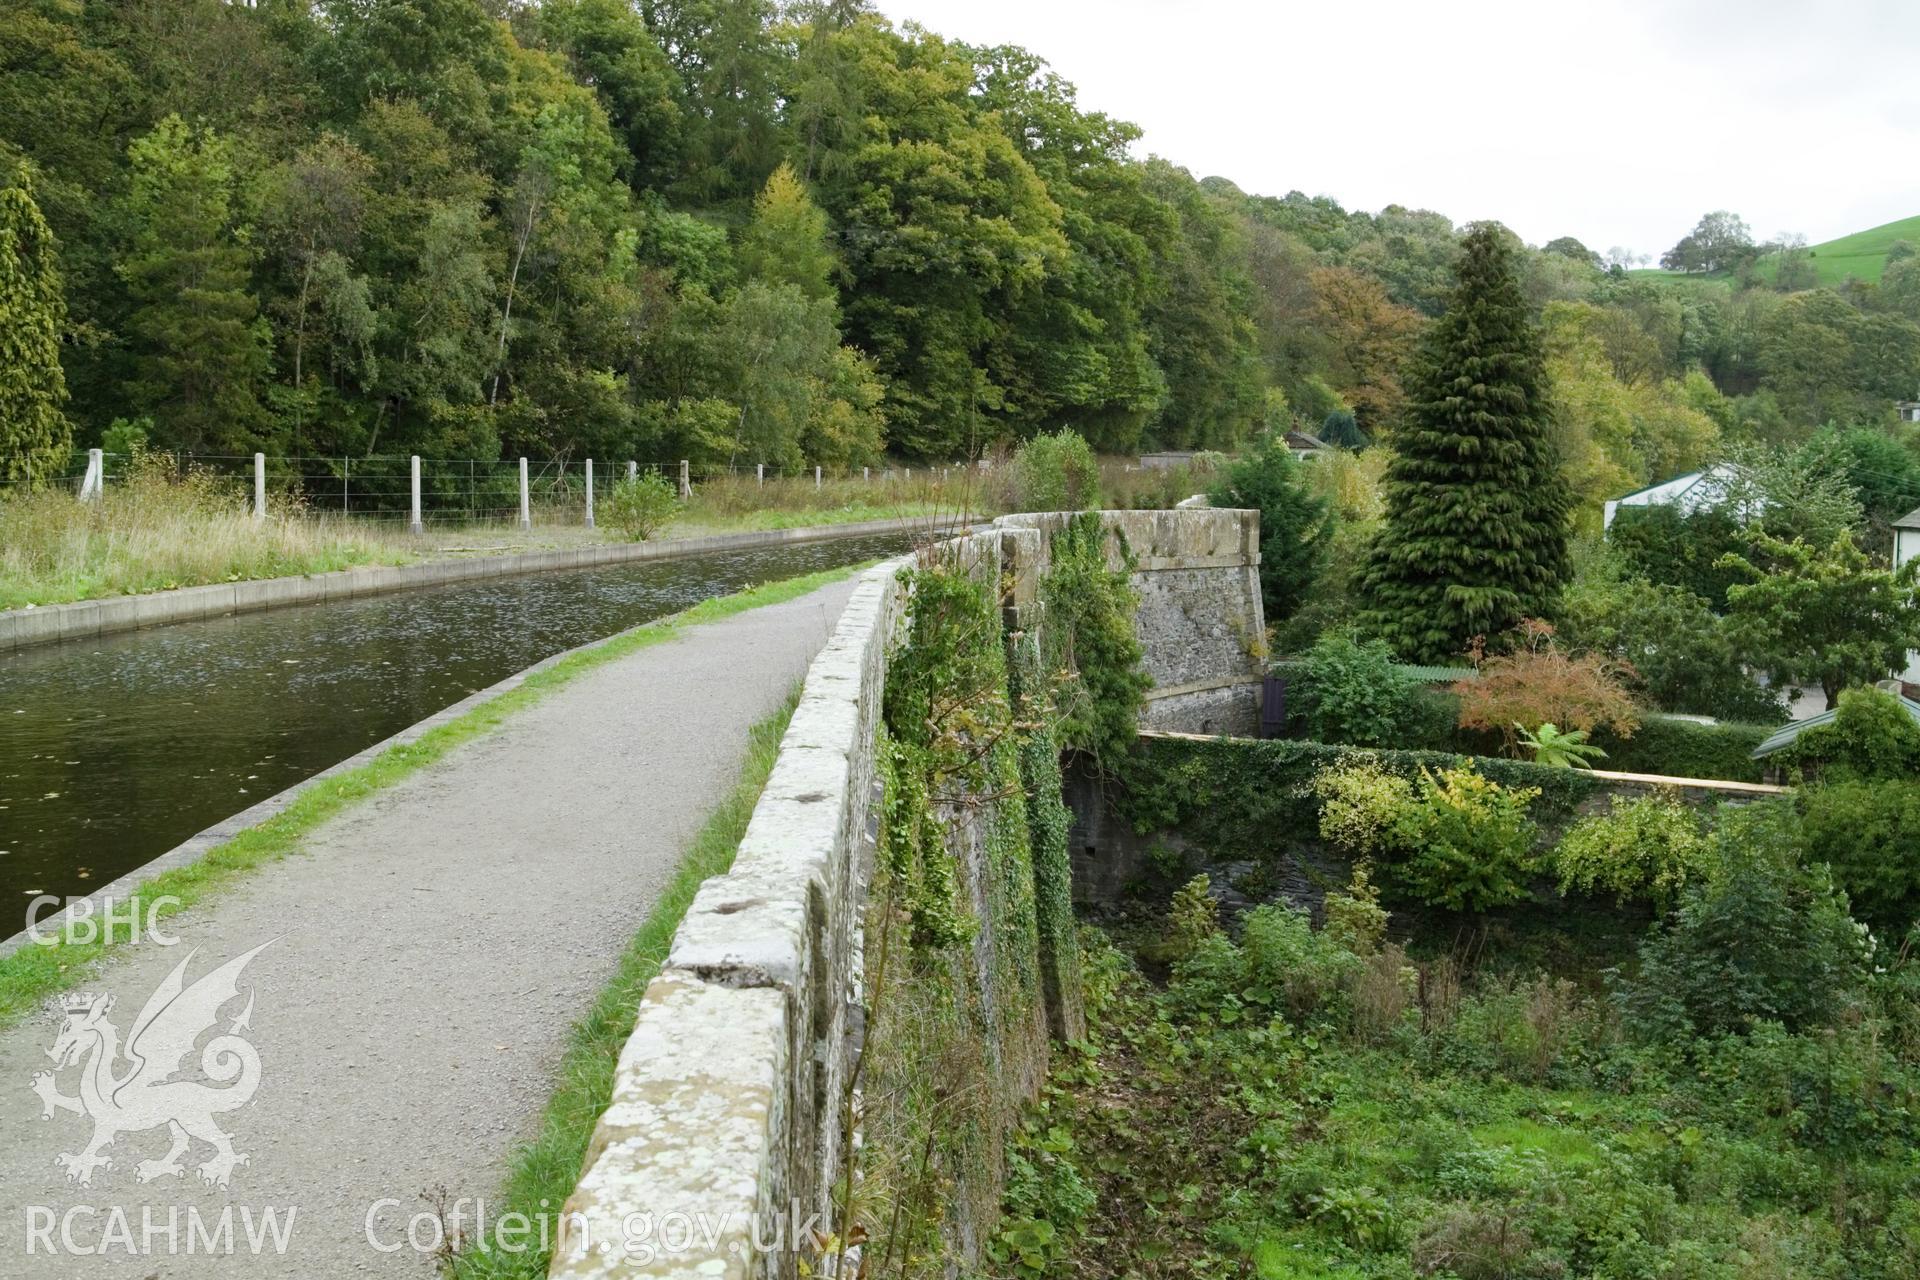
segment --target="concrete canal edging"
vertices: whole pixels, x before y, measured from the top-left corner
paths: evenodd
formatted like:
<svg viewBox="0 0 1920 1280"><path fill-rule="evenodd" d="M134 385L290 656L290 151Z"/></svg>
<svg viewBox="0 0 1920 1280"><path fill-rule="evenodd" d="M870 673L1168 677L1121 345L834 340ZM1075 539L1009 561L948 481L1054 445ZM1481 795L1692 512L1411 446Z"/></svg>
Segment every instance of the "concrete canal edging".
<svg viewBox="0 0 1920 1280"><path fill-rule="evenodd" d="M249 612L387 594L406 590L549 571L586 568L849 537L924 529L930 533L968 522L968 516L944 518L915 517L634 543L617 543L548 551L436 561L405 566L369 566L316 574L203 585L153 593L0 611L0 652Z"/></svg>

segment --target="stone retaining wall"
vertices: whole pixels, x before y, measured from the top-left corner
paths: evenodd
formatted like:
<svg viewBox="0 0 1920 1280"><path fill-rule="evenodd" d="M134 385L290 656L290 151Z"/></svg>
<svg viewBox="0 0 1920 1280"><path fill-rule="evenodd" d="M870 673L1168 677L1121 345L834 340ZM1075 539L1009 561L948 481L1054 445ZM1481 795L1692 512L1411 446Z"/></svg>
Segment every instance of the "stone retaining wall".
<svg viewBox="0 0 1920 1280"><path fill-rule="evenodd" d="M550 551L444 560L401 566L368 566L325 573L196 586L146 594L0 611L0 652L233 614L391 593L404 590L556 570L575 569L890 532L930 530L939 526L925 518L909 518L632 543L612 543Z"/></svg>

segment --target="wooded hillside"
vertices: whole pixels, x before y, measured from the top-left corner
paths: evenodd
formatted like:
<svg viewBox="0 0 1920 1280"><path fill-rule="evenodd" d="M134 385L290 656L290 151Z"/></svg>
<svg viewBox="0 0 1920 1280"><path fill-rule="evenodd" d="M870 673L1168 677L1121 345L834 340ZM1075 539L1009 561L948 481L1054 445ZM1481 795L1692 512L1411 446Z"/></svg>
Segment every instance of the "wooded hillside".
<svg viewBox="0 0 1920 1280"><path fill-rule="evenodd" d="M1070 425L1103 450L1231 447L1265 424L1389 437L1403 405L1403 362L1443 296L1463 229L1433 211L1348 212L1327 198L1258 197L1133 152L1134 126L1085 109L1036 54L897 29L853 0L778 6L770 0L560 0L510 7L451 0L22 2L1 17L0 184L23 189L1 234L0 313L59 336L58 365L24 356L0 429L9 477L47 455L48 405L63 410L75 446L145 437L155 446L221 454L631 457L840 468L896 456L948 459ZM1796 293L1633 281L1566 238L1523 254L1528 301L1544 315L1570 478L1584 502L1694 464L1731 436L1787 441L1826 421L1890 421L1892 400L1920 389L1920 303L1889 285ZM26 223L36 205L54 240Z"/></svg>

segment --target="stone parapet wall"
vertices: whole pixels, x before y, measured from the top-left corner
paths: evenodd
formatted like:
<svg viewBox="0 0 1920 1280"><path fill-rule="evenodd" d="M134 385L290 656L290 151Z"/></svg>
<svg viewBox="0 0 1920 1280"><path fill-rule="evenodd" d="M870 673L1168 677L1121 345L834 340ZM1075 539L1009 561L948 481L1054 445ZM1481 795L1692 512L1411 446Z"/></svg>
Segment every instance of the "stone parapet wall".
<svg viewBox="0 0 1920 1280"><path fill-rule="evenodd" d="M789 1219L825 1212L838 1165L849 1006L855 997L861 903L877 825L873 750L888 648L901 608L899 560L864 573L826 646L814 661L770 777L730 871L704 883L675 937L668 960L647 991L616 1074L613 1098L589 1146L584 1174L566 1209L550 1275L571 1277L737 1277L793 1274L793 1251L756 1252L753 1236L804 1226ZM688 1249L628 1251L627 1220L636 1213L714 1224L718 1233Z"/></svg>
<svg viewBox="0 0 1920 1280"><path fill-rule="evenodd" d="M549 1275L557 1277L792 1277L811 1245L805 1230L831 1231L830 1209L846 1168L847 1107L865 1025L861 992L863 932L881 808L875 747L888 668L910 604L899 559L865 572L814 664L731 871L702 885L642 1003L576 1191L566 1206ZM1136 584L1166 573L1193 575L1144 598L1137 621L1157 680L1211 684L1199 699L1243 688L1256 669L1232 621L1260 627L1254 512L1106 513L1138 558ZM985 848L994 803L1025 804L1017 793L952 808L942 817L966 893L980 918L969 985L985 1035L994 1088L1010 1100L1032 1095L1045 1069L1048 1017L1072 1027L1079 1006L1050 1011L1025 991L1056 988L1045 951L1017 958L1025 986L1002 981L993 939L1009 934L994 905L1006 899ZM1066 517L1020 515L923 551L995 585L1010 629L1044 628L1036 606L1050 538ZM691 1224L693 1234L671 1249L661 1234L667 1222ZM996 1177L973 1192L989 1210L998 1202ZM950 1217L965 1235L980 1229L975 1214ZM995 1008L993 993L1012 989L1019 1007Z"/></svg>

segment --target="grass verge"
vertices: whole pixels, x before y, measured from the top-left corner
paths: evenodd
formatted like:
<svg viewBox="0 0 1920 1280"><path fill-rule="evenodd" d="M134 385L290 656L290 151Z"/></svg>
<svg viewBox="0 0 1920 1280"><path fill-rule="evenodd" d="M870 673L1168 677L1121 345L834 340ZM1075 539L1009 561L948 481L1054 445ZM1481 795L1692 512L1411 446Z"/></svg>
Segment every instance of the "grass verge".
<svg viewBox="0 0 1920 1280"><path fill-rule="evenodd" d="M709 514L694 507L662 536L663 541L720 533L759 531L837 525L891 519L950 517L954 512L932 501L904 501L889 503L854 503L826 509L790 509L768 508L729 514Z"/></svg>
<svg viewBox="0 0 1920 1280"><path fill-rule="evenodd" d="M256 521L250 513L251 494L240 478L193 466L181 467L170 454L142 454L123 464L98 501L81 503L66 486L31 492L0 490L0 609L47 605L211 584L328 572L368 564L400 565L447 555L502 554L617 542L614 530L584 528L581 494L535 505L532 529L524 531L500 523L443 523L429 511L429 534L413 535L402 521L318 510L277 496L270 500L270 520ZM953 515L969 507L974 473L965 468L923 468L918 472L815 480L803 476L758 481L750 474L701 479L660 538L668 541L706 534L781 530L889 519L927 519Z"/></svg>
<svg viewBox="0 0 1920 1280"><path fill-rule="evenodd" d="M624 952L616 971L586 1016L574 1026L537 1136L514 1154L505 1183L503 1211L492 1219L498 1223L517 1213L530 1222L545 1222L547 1230L532 1233L533 1240L553 1240L563 1205L576 1187L594 1127L610 1103L614 1074L620 1053L635 1024L639 1002L666 959L673 936L703 881L728 870L776 759L781 739L800 697L797 687L782 709L753 727L740 780L695 836L668 885ZM451 1259L447 1268L455 1280L534 1280L547 1274L551 1248L496 1249L484 1238Z"/></svg>
<svg viewBox="0 0 1920 1280"><path fill-rule="evenodd" d="M363 765L306 788L284 811L213 849L191 864L157 874L131 894L144 920L150 902L161 919L209 899L244 872L287 855L307 833L334 816L450 753L455 747L493 730L514 714L591 670L672 638L690 627L795 598L860 571L864 564L813 573L706 600L689 609L621 633L596 646L572 654L411 743L394 745ZM47 945L27 945L0 959L0 1027L10 1025L45 999L89 975L100 958L116 943L65 937Z"/></svg>

